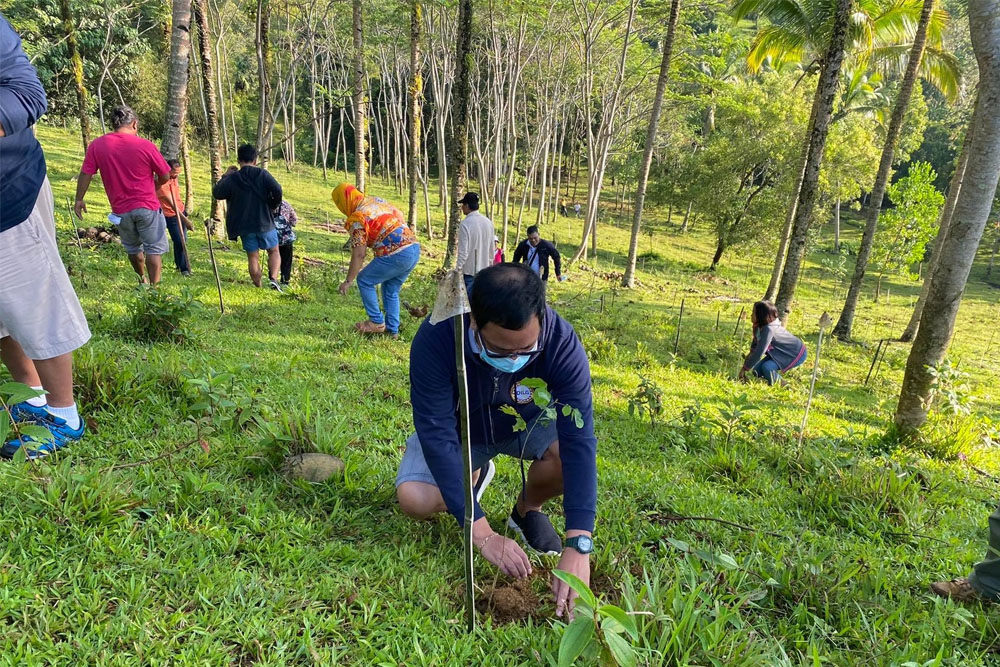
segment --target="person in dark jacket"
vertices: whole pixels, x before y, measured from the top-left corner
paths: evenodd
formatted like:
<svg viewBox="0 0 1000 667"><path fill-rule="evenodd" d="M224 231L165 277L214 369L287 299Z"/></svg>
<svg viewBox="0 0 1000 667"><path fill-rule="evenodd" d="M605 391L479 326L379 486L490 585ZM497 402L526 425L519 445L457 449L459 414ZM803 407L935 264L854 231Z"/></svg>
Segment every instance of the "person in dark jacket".
<svg viewBox="0 0 1000 667"><path fill-rule="evenodd" d="M807 354L805 343L785 329L778 318L778 311L772 303L767 301L760 301L755 303L751 311L751 319L753 331L753 339L750 351L739 373L739 380L744 381L748 371L765 380L769 385L773 385L781 380L780 372L785 372L799 366L805 362Z"/></svg>
<svg viewBox="0 0 1000 667"><path fill-rule="evenodd" d="M521 546L492 529L478 501L496 472L492 459L500 453L531 462L525 477L522 471L522 490L508 518L508 526L535 552L562 554L558 567L588 582L597 496L596 452L590 372L587 356L571 325L545 305L542 282L535 272L522 265L507 263L488 267L478 272L467 323L465 349L471 447L476 478L473 540L483 557L509 576L528 577L531 565ZM459 425L454 325L450 319L434 325L425 319L413 340L410 357L411 402L415 431L408 439L396 479L397 495L402 511L419 520L447 510L462 524L465 510ZM562 542L542 508L545 501L562 494L567 539ZM557 408L555 421L546 421L534 401L539 388L527 379L542 379ZM564 583L553 579L557 615L572 608L572 593ZM515 431L518 416L527 428Z"/></svg>
<svg viewBox="0 0 1000 667"><path fill-rule="evenodd" d="M518 263L522 262L526 264L534 271L539 274L547 291L547 283L549 276L549 260L552 260L557 278L561 283L565 278L561 273L561 257L554 244L549 241L540 238L537 226L533 225L527 228L527 238L518 244L513 257L513 262Z"/></svg>
<svg viewBox="0 0 1000 667"><path fill-rule="evenodd" d="M274 222L274 213L282 203L282 188L269 172L256 166L258 152L254 146L246 144L238 147L238 161L241 169L234 173L228 173L214 185L213 194L217 200L227 200L226 224L228 239L233 240L239 237L247 254L249 274L255 286L260 287L262 276L259 253L261 249L266 250L268 257L268 270L271 288L280 292L279 275L281 262L278 247L278 236Z"/></svg>

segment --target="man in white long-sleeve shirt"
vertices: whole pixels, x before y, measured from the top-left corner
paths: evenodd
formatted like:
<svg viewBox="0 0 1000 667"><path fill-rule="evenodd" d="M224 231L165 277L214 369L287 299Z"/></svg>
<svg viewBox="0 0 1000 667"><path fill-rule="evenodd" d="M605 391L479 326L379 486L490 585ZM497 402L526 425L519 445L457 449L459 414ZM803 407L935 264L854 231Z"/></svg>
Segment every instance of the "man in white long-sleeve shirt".
<svg viewBox="0 0 1000 667"><path fill-rule="evenodd" d="M460 223L456 267L463 272L467 293L471 295L475 275L481 270L492 265L495 253L494 248L495 229L491 220L479 212L479 193L468 192L459 201L465 218Z"/></svg>

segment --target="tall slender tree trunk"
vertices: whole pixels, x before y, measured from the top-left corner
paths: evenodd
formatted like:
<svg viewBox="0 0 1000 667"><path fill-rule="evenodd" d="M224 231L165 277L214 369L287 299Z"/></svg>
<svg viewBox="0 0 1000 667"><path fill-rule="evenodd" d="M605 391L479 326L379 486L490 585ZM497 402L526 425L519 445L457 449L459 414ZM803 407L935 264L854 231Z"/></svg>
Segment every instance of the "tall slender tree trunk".
<svg viewBox="0 0 1000 667"><path fill-rule="evenodd" d="M173 0L172 11L169 71L164 115L165 119L161 147L161 151L166 159L175 159L179 157L184 133L184 125L187 111L190 44L191 0Z"/></svg>
<svg viewBox="0 0 1000 667"><path fill-rule="evenodd" d="M409 126L409 142L408 199L407 224L412 229L416 230L417 204L417 188L421 163L422 109L423 83L421 67L421 31L423 18L421 0L411 0L410 47Z"/></svg>
<svg viewBox="0 0 1000 667"><path fill-rule="evenodd" d="M451 151L451 192L446 256L443 264L447 268L452 268L457 254L459 218L458 202L466 186L467 174L468 127L469 105L469 92L471 68L471 39L473 15L473 0L459 0L458 37L456 53L456 71L452 99L452 135L449 144Z"/></svg>
<svg viewBox="0 0 1000 667"><path fill-rule="evenodd" d="M909 342L913 340L918 329L924 307L931 283L931 278L939 265L940 251L948 235L952 217L962 186L969 158L969 147L972 136L972 130L971 125L967 130L961 153L951 180L945 205L942 210L939 219L939 230L933 246L930 264L926 269L925 276L920 293L906 328L899 338L903 342Z"/></svg>
<svg viewBox="0 0 1000 667"><path fill-rule="evenodd" d="M840 243L841 221L841 199L839 195L838 196L835 203L834 214L834 252L839 255L840 253Z"/></svg>
<svg viewBox="0 0 1000 667"><path fill-rule="evenodd" d="M269 134L272 123L270 115L271 99L269 57L269 34L270 0L257 0L256 41L256 49L258 76L258 98L259 107L256 137L256 145L259 150L270 145ZM260 156L261 164L266 167L268 161L269 151L264 151Z"/></svg>
<svg viewBox="0 0 1000 667"><path fill-rule="evenodd" d="M679 231L681 234L685 234L688 231L691 212L692 210L693 202L689 202L683 219L681 227Z"/></svg>
<svg viewBox="0 0 1000 667"><path fill-rule="evenodd" d="M653 106L648 123L645 147L639 170L635 196L635 202L626 269L623 276L623 287L634 288L639 238L647 185L662 107L669 70L673 44L680 7L680 0L672 0L666 35L664 41L663 49Z"/></svg>
<svg viewBox="0 0 1000 667"><path fill-rule="evenodd" d="M763 298L767 301L773 301L777 292L780 279L785 265L792 229L798 209L798 203L810 153L812 133L819 106L819 97L814 97L809 119L803 141L798 170L790 204L786 213L785 223L780 238L768 285Z"/></svg>
<svg viewBox="0 0 1000 667"><path fill-rule="evenodd" d="M220 133L219 108L217 104L217 95L215 87L218 78L213 78L212 43L206 0L194 0L193 6L197 28L203 86L206 92L206 101L207 113L206 122L209 140L209 150L211 181L213 185L222 177L222 158L220 144ZM212 196L210 215L214 229L221 229L221 218L218 201Z"/></svg>
<svg viewBox="0 0 1000 667"><path fill-rule="evenodd" d="M89 108L88 93L84 82L83 61L79 51L75 28L69 0L60 0L60 13L69 57L72 67L77 96L78 113L81 127L81 138L85 152L90 142L91 133L88 112Z"/></svg>
<svg viewBox="0 0 1000 667"><path fill-rule="evenodd" d="M191 163L187 132L184 133L181 145L181 160L184 172L184 183L185 187L184 206L186 212L193 211L194 201L194 194L192 174Z"/></svg>
<svg viewBox="0 0 1000 667"><path fill-rule="evenodd" d="M931 316L922 319L907 362L895 418L896 427L904 434L914 434L926 420L933 378L931 372L944 358L951 340L963 292L987 221L1000 179L1000 114L995 113L1000 101L1000 0L969 0L968 13L972 45L979 67L979 97L969 130L972 134L967 169L956 204L950 229L942 247L934 249L941 257L932 277L924 311Z"/></svg>
<svg viewBox="0 0 1000 667"><path fill-rule="evenodd" d="M367 81L365 70L363 17L362 0L353 0L352 4L353 14L353 35L354 57L353 78L355 151L355 185L359 190L364 191L366 186L366 138L368 126L366 107L366 93L365 88Z"/></svg>
<svg viewBox="0 0 1000 667"><path fill-rule="evenodd" d="M855 269L842 312L831 334L842 340L850 340L854 318L866 269L871 253L885 192L889 181L890 172L895 159L895 151L917 77L917 70L921 61L926 43L928 25L935 5L935 0L924 0L921 16L917 27L904 76L889 123L878 170L866 214L866 223L858 253Z"/></svg>
<svg viewBox="0 0 1000 667"><path fill-rule="evenodd" d="M782 319L786 319L790 311L804 258L813 208L818 192L819 173L828 132L843 59L852 0L837 0L835 17L828 48L824 55L816 93L815 121L810 136L810 147L788 250L788 254L779 287L776 304Z"/></svg>

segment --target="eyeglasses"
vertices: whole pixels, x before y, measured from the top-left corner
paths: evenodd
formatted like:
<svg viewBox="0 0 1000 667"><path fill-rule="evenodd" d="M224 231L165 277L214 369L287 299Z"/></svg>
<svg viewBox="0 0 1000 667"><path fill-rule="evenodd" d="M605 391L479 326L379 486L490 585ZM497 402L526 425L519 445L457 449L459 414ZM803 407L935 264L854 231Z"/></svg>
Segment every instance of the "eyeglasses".
<svg viewBox="0 0 1000 667"><path fill-rule="evenodd" d="M487 357L495 359L511 358L521 356L527 356L530 358L534 358L542 352L543 348L540 344L540 335L534 346L536 349L520 351L500 353L492 352L484 342L478 329L475 333L478 345L485 351Z"/></svg>

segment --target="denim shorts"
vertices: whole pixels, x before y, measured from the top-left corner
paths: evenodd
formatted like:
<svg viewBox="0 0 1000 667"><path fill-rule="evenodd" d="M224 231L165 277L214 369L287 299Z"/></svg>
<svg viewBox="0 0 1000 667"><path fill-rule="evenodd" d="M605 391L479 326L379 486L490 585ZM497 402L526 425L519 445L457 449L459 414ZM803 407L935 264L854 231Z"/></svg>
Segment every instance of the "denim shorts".
<svg viewBox="0 0 1000 667"><path fill-rule="evenodd" d="M263 233L246 233L241 235L242 246L245 251L249 253L275 248L278 244L278 235L276 229Z"/></svg>
<svg viewBox="0 0 1000 667"><path fill-rule="evenodd" d="M540 459L554 442L558 439L556 421L544 425L538 424L536 420L528 423L528 432L517 432L509 439L489 445L473 443L472 448L473 470L477 470L499 454L531 461ZM405 452L400 463L396 479L396 487L405 482L417 481L438 486L425 460L421 444L416 433L412 433L407 439Z"/></svg>

